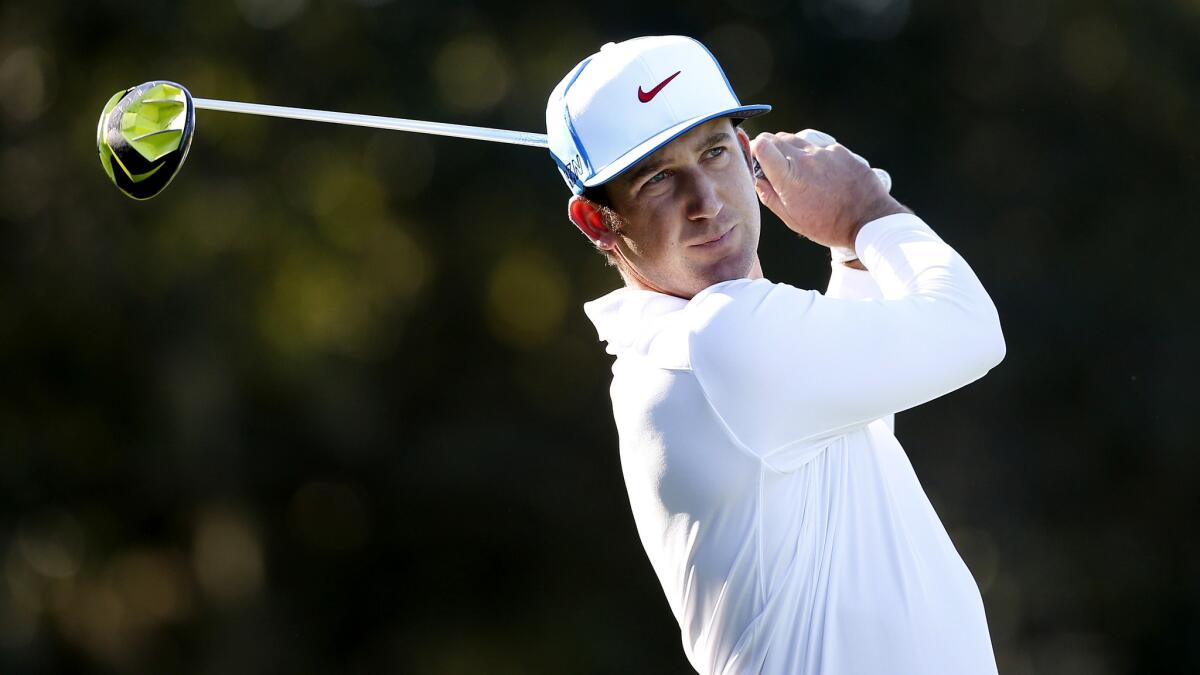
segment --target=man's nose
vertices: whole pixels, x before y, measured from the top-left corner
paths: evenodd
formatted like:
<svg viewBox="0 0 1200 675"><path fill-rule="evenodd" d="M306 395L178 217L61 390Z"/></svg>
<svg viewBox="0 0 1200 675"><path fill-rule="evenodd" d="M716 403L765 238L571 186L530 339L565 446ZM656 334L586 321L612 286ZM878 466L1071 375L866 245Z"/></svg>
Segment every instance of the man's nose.
<svg viewBox="0 0 1200 675"><path fill-rule="evenodd" d="M701 220L715 218L723 207L723 203L718 194L718 185L716 180L702 171L695 171L690 173L686 181L686 215L689 220Z"/></svg>

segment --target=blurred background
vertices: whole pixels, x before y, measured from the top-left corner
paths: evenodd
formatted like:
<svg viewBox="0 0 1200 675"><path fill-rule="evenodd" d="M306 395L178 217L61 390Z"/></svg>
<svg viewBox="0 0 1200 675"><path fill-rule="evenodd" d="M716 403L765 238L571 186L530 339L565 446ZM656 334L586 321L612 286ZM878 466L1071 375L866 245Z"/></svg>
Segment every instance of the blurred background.
<svg viewBox="0 0 1200 675"><path fill-rule="evenodd" d="M176 79L203 96L544 132L544 100L562 75L603 43L643 34L680 33L700 37L720 59L742 101L776 106L749 131L823 129L893 174L896 194L965 255L991 292L1004 322L1009 355L986 379L897 418L897 429L927 492L981 587L1002 674L1200 673L1197 398L1200 288L1193 267L1200 222L1200 1L701 0L683 5L312 0L189 0L157 3L6 0L0 10L0 673L689 673L677 627L639 544L624 491L607 391L611 361L579 306L620 284L564 217L567 189L542 150L201 111L190 158L173 185L151 203L127 200L105 178L95 155L95 120L111 93L150 79ZM824 290L829 256L765 214L762 260L772 280Z"/></svg>

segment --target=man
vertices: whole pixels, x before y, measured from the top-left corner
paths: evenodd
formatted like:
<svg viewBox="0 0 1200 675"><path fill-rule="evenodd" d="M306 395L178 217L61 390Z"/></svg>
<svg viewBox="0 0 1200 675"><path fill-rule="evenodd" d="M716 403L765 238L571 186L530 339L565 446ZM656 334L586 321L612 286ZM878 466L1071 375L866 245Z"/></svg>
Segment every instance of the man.
<svg viewBox="0 0 1200 675"><path fill-rule="evenodd" d="M686 656L699 673L971 675L997 672L979 591L928 501L892 429L892 415L977 380L1003 358L1005 348L995 308L965 261L889 193L864 162L820 132L761 134L752 143L738 122L770 108L740 105L715 59L698 42L681 37L648 37L606 46L571 70L550 96L547 118L551 152L573 193L569 218L618 268L626 286L584 306L615 360L611 393L625 479L639 535L680 627ZM793 231L840 252L825 296L764 279L758 257L759 200Z"/></svg>

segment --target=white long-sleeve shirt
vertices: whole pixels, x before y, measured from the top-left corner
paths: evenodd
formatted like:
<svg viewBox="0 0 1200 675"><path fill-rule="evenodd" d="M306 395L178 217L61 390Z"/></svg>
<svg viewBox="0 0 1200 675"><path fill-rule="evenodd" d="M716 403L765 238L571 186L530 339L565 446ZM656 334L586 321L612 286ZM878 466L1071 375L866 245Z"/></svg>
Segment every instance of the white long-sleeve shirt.
<svg viewBox="0 0 1200 675"><path fill-rule="evenodd" d="M611 393L625 481L639 536L681 629L685 654L698 673L790 675L968 675L997 673L979 590L929 502L890 426L892 415L976 381L1003 358L1005 348L995 307L967 263L916 216L893 214L862 227L854 248L870 273L835 265L826 295L760 279L718 282L690 300L624 287L584 306L614 356Z"/></svg>

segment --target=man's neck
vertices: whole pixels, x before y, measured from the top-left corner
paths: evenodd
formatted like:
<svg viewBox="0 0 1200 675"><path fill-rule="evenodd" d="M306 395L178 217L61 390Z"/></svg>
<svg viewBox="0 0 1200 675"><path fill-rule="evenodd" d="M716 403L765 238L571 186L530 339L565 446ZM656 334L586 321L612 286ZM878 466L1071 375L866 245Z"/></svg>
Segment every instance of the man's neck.
<svg viewBox="0 0 1200 675"><path fill-rule="evenodd" d="M691 297L667 291L656 286L625 261L624 265L619 265L618 269L627 287L641 290L645 290L690 300ZM760 260L756 254L751 269L745 277L754 280L764 278Z"/></svg>
<svg viewBox="0 0 1200 675"><path fill-rule="evenodd" d="M645 290L690 300L690 296L686 296L661 289L648 280L635 270L626 266L622 266L620 270L621 275L627 287L641 290Z"/></svg>

